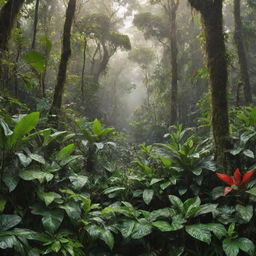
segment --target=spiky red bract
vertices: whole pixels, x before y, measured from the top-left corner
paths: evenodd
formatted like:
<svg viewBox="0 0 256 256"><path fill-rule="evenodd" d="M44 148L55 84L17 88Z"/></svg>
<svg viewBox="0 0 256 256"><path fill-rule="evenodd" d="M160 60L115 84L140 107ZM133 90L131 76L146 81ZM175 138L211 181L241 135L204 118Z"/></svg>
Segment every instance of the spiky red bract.
<svg viewBox="0 0 256 256"><path fill-rule="evenodd" d="M234 182L231 176L225 174L217 173L216 172L217 177L221 180L227 184L231 186L234 185Z"/></svg>
<svg viewBox="0 0 256 256"><path fill-rule="evenodd" d="M243 176L241 184L246 183L252 176L255 172L255 169L254 169L252 170L251 170L245 173Z"/></svg>
<svg viewBox="0 0 256 256"><path fill-rule="evenodd" d="M241 174L239 169L237 168L234 173L234 181L235 185L240 185L241 181Z"/></svg>

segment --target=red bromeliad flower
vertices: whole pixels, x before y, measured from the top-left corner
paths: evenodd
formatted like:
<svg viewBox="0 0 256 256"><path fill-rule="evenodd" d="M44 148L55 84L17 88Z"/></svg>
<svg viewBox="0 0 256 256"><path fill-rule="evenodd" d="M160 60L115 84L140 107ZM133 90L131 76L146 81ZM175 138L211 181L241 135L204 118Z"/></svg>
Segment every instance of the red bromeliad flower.
<svg viewBox="0 0 256 256"><path fill-rule="evenodd" d="M217 173L216 174L218 178L227 184L231 186L229 187L225 187L224 191L224 195L226 195L233 190L232 186L236 186L238 187L246 183L251 177L255 172L256 169L251 170L247 172L242 176L241 175L240 170L237 168L234 173L234 176L230 176L225 174Z"/></svg>

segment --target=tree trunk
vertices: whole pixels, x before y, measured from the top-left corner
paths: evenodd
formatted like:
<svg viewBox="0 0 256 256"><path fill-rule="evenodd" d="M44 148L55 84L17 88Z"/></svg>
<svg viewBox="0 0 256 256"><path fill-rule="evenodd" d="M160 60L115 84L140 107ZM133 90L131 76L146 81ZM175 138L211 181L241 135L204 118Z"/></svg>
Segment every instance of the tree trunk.
<svg viewBox="0 0 256 256"><path fill-rule="evenodd" d="M83 57L82 73L81 78L81 87L82 99L84 102L85 98L85 74L86 58L87 43L87 39L85 36L84 41Z"/></svg>
<svg viewBox="0 0 256 256"><path fill-rule="evenodd" d="M33 36L31 48L34 49L35 49L36 43L37 28L38 20L39 4L40 0L36 0L35 13L34 17L33 32Z"/></svg>
<svg viewBox="0 0 256 256"><path fill-rule="evenodd" d="M25 1L26 0L8 0L6 4L4 5L0 11L0 77L1 85L4 89L5 83L5 70L3 70L3 67L1 61L4 57L5 53L8 49L8 43L11 33L12 29L14 26L18 15L22 6Z"/></svg>
<svg viewBox="0 0 256 256"><path fill-rule="evenodd" d="M234 39L237 50L239 65L240 67L241 81L243 84L245 102L246 106L252 103L252 98L250 82L249 76L247 59L243 41L242 23L241 18L241 11L240 0L234 0L234 14L235 28Z"/></svg>
<svg viewBox="0 0 256 256"><path fill-rule="evenodd" d="M58 74L57 79L57 85L56 83L54 94L53 101L50 112L51 114L55 114L58 119L58 116L60 112L62 104L62 100L64 91L64 87L66 78L66 73L67 69L68 61L71 55L71 30L73 21L75 14L76 4L76 0L69 0L68 6L66 12L66 18L64 26L63 36L62 49L61 59L60 61Z"/></svg>
<svg viewBox="0 0 256 256"><path fill-rule="evenodd" d="M177 42L177 35L176 16L179 3L179 0L175 1L171 0L171 8L169 16L170 24L170 36L171 56L171 66L172 70L171 71L172 75L171 86L171 103L170 124L172 125L176 123L177 123L177 107L178 87L178 68L177 57L178 53Z"/></svg>
<svg viewBox="0 0 256 256"><path fill-rule="evenodd" d="M11 31L15 23L17 17L22 6L25 1L26 0L9 0L3 7L0 12L0 52L4 52L8 47L8 41L10 37Z"/></svg>
<svg viewBox="0 0 256 256"><path fill-rule="evenodd" d="M224 167L228 168L229 165L228 160L228 155L225 151L230 148L229 141L229 125L228 112L227 89L227 78L228 80L227 69L226 52L224 40L222 6L224 0L189 0L190 4L201 13L202 19L206 42L206 48L207 62L209 73L209 77L211 100L212 128L215 146L215 151L216 161Z"/></svg>

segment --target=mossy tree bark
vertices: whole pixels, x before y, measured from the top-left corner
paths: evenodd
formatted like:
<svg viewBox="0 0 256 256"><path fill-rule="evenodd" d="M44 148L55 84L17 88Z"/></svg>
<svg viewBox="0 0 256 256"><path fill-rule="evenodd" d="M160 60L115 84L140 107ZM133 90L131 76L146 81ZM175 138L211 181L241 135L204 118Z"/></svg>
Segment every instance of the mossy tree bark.
<svg viewBox="0 0 256 256"><path fill-rule="evenodd" d="M171 84L171 108L170 123L172 124L176 124L177 122L177 108L178 88L178 65L177 58L178 54L177 39L177 28L176 21L177 11L179 4L179 0L171 0L171 5L169 18L170 26L170 36L171 56L172 77Z"/></svg>
<svg viewBox="0 0 256 256"><path fill-rule="evenodd" d="M248 105L252 103L252 98L250 82L247 59L243 40L242 22L241 17L241 0L234 0L234 16L235 26L234 39L237 50L239 64L241 77L241 81L243 85L244 97L245 101L245 105Z"/></svg>
<svg viewBox="0 0 256 256"><path fill-rule="evenodd" d="M33 31L33 35L31 48L34 49L35 49L36 45L36 41L37 31L38 20L39 8L40 0L36 0L35 11L34 18Z"/></svg>
<svg viewBox="0 0 256 256"><path fill-rule="evenodd" d="M16 23L16 20L19 13L25 0L8 0L5 5L4 5L0 11L0 78L2 86L4 86L5 82L4 81L5 71L4 71L1 63L1 59L3 59L5 53L8 49L8 43L11 33L12 30Z"/></svg>
<svg viewBox="0 0 256 256"><path fill-rule="evenodd" d="M229 167L227 150L230 146L229 135L228 101L227 98L227 81L228 77L227 72L227 64L223 28L223 13L222 15L223 0L188 0L193 8L199 11L201 14L204 32L205 33L207 62L209 73L209 79L211 99L212 124L212 128L215 146L215 154L217 162L227 169Z"/></svg>
<svg viewBox="0 0 256 256"><path fill-rule="evenodd" d="M0 12L0 52L2 52L2 53L7 50L8 46L8 42L10 37L11 31L15 24L16 19L25 0L9 0L2 8Z"/></svg>
<svg viewBox="0 0 256 256"><path fill-rule="evenodd" d="M66 17L64 27L63 36L62 47L62 51L57 78L57 84L56 84L54 93L53 102L51 107L50 114L52 114L56 115L58 121L58 116L59 116L62 104L62 100L64 92L64 88L66 79L66 75L67 71L68 61L71 55L71 30L75 14L76 6L76 0L69 0L68 6L66 12Z"/></svg>

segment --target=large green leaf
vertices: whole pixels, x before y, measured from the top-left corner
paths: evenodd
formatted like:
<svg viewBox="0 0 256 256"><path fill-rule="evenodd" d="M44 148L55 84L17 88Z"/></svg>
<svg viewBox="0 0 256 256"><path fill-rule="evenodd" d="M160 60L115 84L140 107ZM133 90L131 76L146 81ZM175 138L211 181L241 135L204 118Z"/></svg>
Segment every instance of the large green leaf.
<svg viewBox="0 0 256 256"><path fill-rule="evenodd" d="M165 221L156 221L152 223L153 226L158 228L160 231L165 232L173 231L173 226L169 225L171 224Z"/></svg>
<svg viewBox="0 0 256 256"><path fill-rule="evenodd" d="M34 50L29 50L31 51L28 51L25 57L25 59L26 63L30 64L38 73L42 73L45 69L46 62L44 56L40 53Z"/></svg>
<svg viewBox="0 0 256 256"><path fill-rule="evenodd" d="M194 215L200 208L201 201L199 197L194 197L196 198L191 198L186 200L184 203L184 205L185 217L188 218Z"/></svg>
<svg viewBox="0 0 256 256"><path fill-rule="evenodd" d="M251 219L253 216L253 206L249 205L245 206L238 204L240 205L236 205L237 217L243 221L243 222L248 223Z"/></svg>
<svg viewBox="0 0 256 256"><path fill-rule="evenodd" d="M16 125L14 129L13 133L9 138L8 136L9 142L9 147L13 147L17 142L18 140L22 139L22 137L29 133L29 132L35 128L39 120L39 112L33 112L23 117Z"/></svg>
<svg viewBox="0 0 256 256"><path fill-rule="evenodd" d="M53 233L59 228L62 222L64 217L64 213L63 210L59 209L55 209L49 210L44 208L40 205L36 205L32 207L32 212L33 214L43 216L42 221L43 227L44 225L45 230Z"/></svg>
<svg viewBox="0 0 256 256"><path fill-rule="evenodd" d="M99 136L101 133L103 129L102 125L98 119L95 119L93 122L92 127L94 135Z"/></svg>
<svg viewBox="0 0 256 256"><path fill-rule="evenodd" d="M256 187L255 185L252 189L245 191L248 193L252 195L256 196Z"/></svg>
<svg viewBox="0 0 256 256"><path fill-rule="evenodd" d="M226 232L227 233L225 228L222 224L216 223L207 223L209 224L205 224L205 227L210 231L219 239L220 239L224 236L226 236Z"/></svg>
<svg viewBox="0 0 256 256"><path fill-rule="evenodd" d="M121 233L124 238L128 238L132 233L136 223L136 221L132 220L125 220L123 223L118 226L119 229Z"/></svg>
<svg viewBox="0 0 256 256"><path fill-rule="evenodd" d="M224 252L225 252L226 256L237 256L239 252L240 246L240 245L239 241L235 240L225 239L224 241L223 239L223 244L222 244Z"/></svg>
<svg viewBox="0 0 256 256"><path fill-rule="evenodd" d="M8 248L13 248L14 246L15 245L16 245L18 241L16 237L14 236L8 236L0 235L0 249L4 249L4 250Z"/></svg>
<svg viewBox="0 0 256 256"><path fill-rule="evenodd" d="M105 229L101 231L101 233L100 238L105 242L108 247L112 250L114 245L114 237L110 231Z"/></svg>
<svg viewBox="0 0 256 256"><path fill-rule="evenodd" d="M193 225L187 226L186 227L185 229L188 234L196 239L206 243L209 244L211 243L211 234L209 230L202 224L197 224Z"/></svg>
<svg viewBox="0 0 256 256"><path fill-rule="evenodd" d="M152 227L146 220L142 219L140 220L138 220L140 221L136 223L133 230L131 238L132 237L134 239L140 239L148 235L152 232Z"/></svg>
<svg viewBox="0 0 256 256"><path fill-rule="evenodd" d="M72 184L76 190L80 190L81 189L85 186L88 181L88 177L86 176L74 174L75 175L69 176L69 179Z"/></svg>
<svg viewBox="0 0 256 256"><path fill-rule="evenodd" d="M80 219L81 215L81 209L79 204L73 201L71 201L64 204L65 205L60 206L60 208L65 210L67 214L72 220L76 220Z"/></svg>
<svg viewBox="0 0 256 256"><path fill-rule="evenodd" d="M24 170L19 173L20 178L27 181L36 180L37 180L41 183L45 182L44 181L48 182L52 180L54 176L53 174L37 170Z"/></svg>
<svg viewBox="0 0 256 256"><path fill-rule="evenodd" d="M22 219L20 219L22 218L16 215L7 215L3 214L1 215L0 216L0 232L8 230L12 228L13 227L14 227L20 223Z"/></svg>
<svg viewBox="0 0 256 256"><path fill-rule="evenodd" d="M64 160L72 154L74 150L74 146L75 146L74 144L70 144L68 145L63 148L57 153L56 158L57 160L62 161Z"/></svg>
<svg viewBox="0 0 256 256"><path fill-rule="evenodd" d="M169 197L168 197L173 206L177 208L182 214L184 211L184 206L182 202L177 196L173 195L169 195Z"/></svg>
<svg viewBox="0 0 256 256"><path fill-rule="evenodd" d="M239 248L243 251L247 253L252 256L256 254L254 254L255 250L255 246L253 242L247 238L242 237L244 238L239 238L238 240L239 244Z"/></svg>
<svg viewBox="0 0 256 256"><path fill-rule="evenodd" d="M37 193L38 197L45 202L46 206L50 205L53 201L54 202L55 199L61 199L61 195L57 193L53 192L44 192L43 190L39 190Z"/></svg>
<svg viewBox="0 0 256 256"><path fill-rule="evenodd" d="M143 192L143 199L146 204L149 205L153 198L154 194L154 190L150 189L145 189Z"/></svg>

